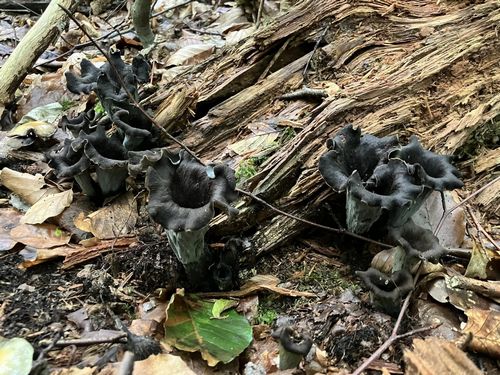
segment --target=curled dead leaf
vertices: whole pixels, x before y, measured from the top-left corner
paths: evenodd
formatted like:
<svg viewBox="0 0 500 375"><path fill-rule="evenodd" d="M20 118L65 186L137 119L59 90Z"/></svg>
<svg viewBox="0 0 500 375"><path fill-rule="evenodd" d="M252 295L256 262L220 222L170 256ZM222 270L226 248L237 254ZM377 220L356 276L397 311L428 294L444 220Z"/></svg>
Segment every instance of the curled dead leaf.
<svg viewBox="0 0 500 375"><path fill-rule="evenodd" d="M46 249L67 244L70 240L70 236L55 225L49 224L39 224L35 225L27 224L22 224L17 226L10 231L10 235L12 239L23 244L37 248L41 248Z"/></svg>
<svg viewBox="0 0 500 375"><path fill-rule="evenodd" d="M21 219L21 224L41 224L47 219L61 214L71 203L73 199L73 194L72 189L59 193L47 195L36 202L26 213Z"/></svg>
<svg viewBox="0 0 500 375"><path fill-rule="evenodd" d="M469 345L471 349L477 352L488 355L494 358L500 358L500 312L495 310L490 310L470 309L465 312L468 318L467 324L463 330L464 333L472 333L472 340Z"/></svg>

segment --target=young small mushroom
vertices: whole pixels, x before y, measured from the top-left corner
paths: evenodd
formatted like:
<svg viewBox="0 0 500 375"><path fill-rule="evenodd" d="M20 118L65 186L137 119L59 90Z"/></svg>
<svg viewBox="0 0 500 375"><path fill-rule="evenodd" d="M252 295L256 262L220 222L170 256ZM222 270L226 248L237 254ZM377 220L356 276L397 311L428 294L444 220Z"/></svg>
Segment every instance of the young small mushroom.
<svg viewBox="0 0 500 375"><path fill-rule="evenodd" d="M277 329L272 333L272 337L279 341L279 369L284 370L296 368L304 357L308 354L312 346L313 342L308 336L299 333L289 326L284 326Z"/></svg>
<svg viewBox="0 0 500 375"><path fill-rule="evenodd" d="M208 229L208 225L215 213L215 208L219 208L230 215L235 215L238 211L229 204L236 199L234 170L225 165L204 166L182 149L178 156L164 153L161 159L148 169L146 176L146 186L149 192L148 211L152 218L166 229L169 243L177 257L184 266L188 279L195 289L206 287L207 278L212 260L209 252L205 245L204 236Z"/></svg>
<svg viewBox="0 0 500 375"><path fill-rule="evenodd" d="M389 236L393 241L397 243L405 250L408 264L407 268L411 268L412 264L420 260L425 260L436 264L442 256L446 254L447 250L440 244L438 238L429 230L416 225L410 218L404 225L395 227L389 227Z"/></svg>
<svg viewBox="0 0 500 375"><path fill-rule="evenodd" d="M374 268L370 267L367 271L357 271L356 274L360 277L371 292L372 302L376 307L391 315L397 315L400 309L402 300L413 288L413 278L407 270L402 270L394 272L391 276L387 276L387 275Z"/></svg>

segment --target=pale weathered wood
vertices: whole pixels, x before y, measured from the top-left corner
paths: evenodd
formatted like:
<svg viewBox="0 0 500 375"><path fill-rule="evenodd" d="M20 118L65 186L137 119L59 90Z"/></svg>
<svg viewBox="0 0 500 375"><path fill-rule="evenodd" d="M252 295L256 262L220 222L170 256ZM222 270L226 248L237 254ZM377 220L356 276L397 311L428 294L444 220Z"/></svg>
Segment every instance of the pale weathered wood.
<svg viewBox="0 0 500 375"><path fill-rule="evenodd" d="M4 105L12 100L15 91L19 86L37 59L60 34L66 26L68 18L62 9L60 9L59 4L64 7L71 10L76 6L76 0L52 0L51 2L37 22L22 39L0 70L0 104Z"/></svg>
<svg viewBox="0 0 500 375"><path fill-rule="evenodd" d="M312 0L302 2L232 50L227 51L203 67L203 72L188 84L198 87L206 114L194 122L182 139L205 160L217 159L229 145L250 135L247 125L288 118L292 104L279 99L280 95L300 88L302 84L302 71L311 49L304 49L302 56L255 84L253 78L259 76L277 51L288 41L283 57L294 48L313 45L325 27L330 25L323 46L314 56L308 86L316 88L337 86L321 104L303 104L303 116L294 120L297 135L271 155L246 185L250 190L278 206L306 217L311 214L321 205L326 194L332 194L317 171L318 158L326 151L326 140L349 122L377 135L399 134L402 138L417 133L424 145L442 154L453 154L482 126L494 126L492 121L500 112L500 41L497 28L500 20L500 2L492 0L469 4L461 2L436 2L432 0L417 0L401 2L395 0L365 1L328 0L319 2ZM305 227L285 218L269 220L269 215L254 216L263 208L254 202L245 201L254 208L244 210L233 229L237 234L244 222L246 231L253 225L257 230L254 239L259 251L273 248ZM232 225L219 218L213 228L228 234ZM251 72L251 78L238 85L241 72ZM187 84L182 76L177 81L178 86ZM212 96L225 101L209 100Z"/></svg>

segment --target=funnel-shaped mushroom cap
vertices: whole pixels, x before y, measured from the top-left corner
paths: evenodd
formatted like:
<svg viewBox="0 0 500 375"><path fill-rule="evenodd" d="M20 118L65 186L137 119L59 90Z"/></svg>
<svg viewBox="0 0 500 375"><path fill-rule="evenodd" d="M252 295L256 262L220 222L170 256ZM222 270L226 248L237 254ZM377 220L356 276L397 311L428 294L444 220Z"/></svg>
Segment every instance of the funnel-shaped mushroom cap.
<svg viewBox="0 0 500 375"><path fill-rule="evenodd" d="M411 136L409 144L394 152L390 157L396 157L405 161L409 164L413 164L417 166L417 171L422 181L425 186L438 191L451 190L463 187L459 172L450 162L448 156L439 155L423 148L416 136Z"/></svg>
<svg viewBox="0 0 500 375"><path fill-rule="evenodd" d="M66 79L67 83L67 87L70 92L77 94L82 94L80 93L88 94L95 89L97 78L100 72L100 69L96 67L93 63L86 59L83 59L80 64L80 70L81 74L80 77L76 76L74 72L68 70L65 74Z"/></svg>
<svg viewBox="0 0 500 375"><path fill-rule="evenodd" d="M303 356L306 356L310 350L312 346L313 342L308 336L301 334L289 326L284 326L275 330L272 334L273 337L279 340L280 343L286 351Z"/></svg>
<svg viewBox="0 0 500 375"><path fill-rule="evenodd" d="M74 143L83 145L85 154L92 163L103 169L123 168L127 166L127 153L120 140L116 135L109 137L106 134L106 129L102 126L97 126L95 131L89 134L82 132L80 132L78 139L74 141Z"/></svg>
<svg viewBox="0 0 500 375"><path fill-rule="evenodd" d="M368 134L361 136L361 132L360 128L354 129L352 125L347 125L332 139L328 140L327 145L330 150L319 159L319 169L322 176L329 185L338 192L344 191L350 176L356 171L362 181L366 181L372 174L375 168L387 159L389 151L397 145L397 139L395 136L379 138Z"/></svg>
<svg viewBox="0 0 500 375"><path fill-rule="evenodd" d="M65 130L69 130L74 137L77 137L81 130L86 133L89 133L95 129L92 126L95 119L95 111L92 109L86 112L82 112L75 117L71 119L66 116L63 116L60 123L61 127Z"/></svg>
<svg viewBox="0 0 500 375"><path fill-rule="evenodd" d="M149 199L148 210L153 219L167 229L178 231L198 230L206 226L214 216L214 207L224 210L229 214L234 214L238 210L228 205L238 197L235 191L235 180L234 171L226 165L220 164L212 166L204 166L198 162L184 151L180 151L178 158L174 158L166 153L154 166L148 168L146 179L146 186L149 191Z"/></svg>
<svg viewBox="0 0 500 375"><path fill-rule="evenodd" d="M375 168L372 175L364 185L356 171L349 180L348 184L350 193L363 202L370 206L378 206L389 210L400 207L411 205L423 191L423 187L416 184L411 174L410 167L404 161L397 159L390 159L387 164L382 164Z"/></svg>
<svg viewBox="0 0 500 375"><path fill-rule="evenodd" d="M446 249L440 244L438 238L429 230L416 225L410 218L403 226L389 228L389 235L393 241L401 245L409 258L424 260L434 263L437 263L441 257L446 253Z"/></svg>
<svg viewBox="0 0 500 375"><path fill-rule="evenodd" d="M49 153L49 165L55 170L56 176L60 178L67 177L73 177L82 173L88 169L91 163L84 153L82 148L73 149L73 141L67 138L65 139L63 148L56 152Z"/></svg>
<svg viewBox="0 0 500 375"><path fill-rule="evenodd" d="M396 302L400 301L402 297L403 297L413 289L413 278L407 270L402 270L395 272L390 276L388 276L374 268L370 268L366 271L357 271L356 273L364 282L368 289L374 293L378 297Z"/></svg>

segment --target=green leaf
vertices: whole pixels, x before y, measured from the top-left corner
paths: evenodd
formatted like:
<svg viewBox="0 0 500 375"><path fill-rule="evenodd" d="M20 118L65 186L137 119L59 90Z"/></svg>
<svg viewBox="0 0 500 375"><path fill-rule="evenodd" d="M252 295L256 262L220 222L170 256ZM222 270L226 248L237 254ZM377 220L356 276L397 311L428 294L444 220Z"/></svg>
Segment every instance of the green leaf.
<svg viewBox="0 0 500 375"><path fill-rule="evenodd" d="M6 339L0 336L0 374L19 375L28 375L32 366L33 348L29 342L22 338L18 338Z"/></svg>
<svg viewBox="0 0 500 375"><path fill-rule="evenodd" d="M217 319L225 319L229 316L228 315L221 317L221 313L230 308L234 307L238 305L238 302L234 300L222 299L218 299L220 300L216 300L212 308L212 317L210 318Z"/></svg>
<svg viewBox="0 0 500 375"><path fill-rule="evenodd" d="M209 366L215 366L218 362L229 363L248 347L252 340L252 329L246 318L240 315L233 309L227 311L227 319L212 319L215 302L198 299L192 296L186 297L182 291L173 295L167 308L167 317L165 323L165 341L179 349L190 352L200 351L202 356L207 362ZM218 306L216 310L223 311Z"/></svg>

